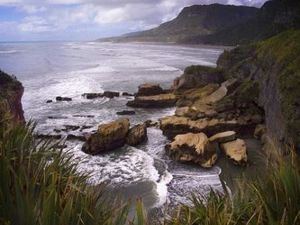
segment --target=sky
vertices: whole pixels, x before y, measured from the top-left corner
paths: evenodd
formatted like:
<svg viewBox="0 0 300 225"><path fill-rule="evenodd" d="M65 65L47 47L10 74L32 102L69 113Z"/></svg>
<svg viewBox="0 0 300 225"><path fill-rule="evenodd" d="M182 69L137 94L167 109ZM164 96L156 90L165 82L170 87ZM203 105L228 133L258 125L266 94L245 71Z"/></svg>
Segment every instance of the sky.
<svg viewBox="0 0 300 225"><path fill-rule="evenodd" d="M236 5L243 5L260 7L266 0L0 0L0 41L44 41L67 40L75 41L78 40L94 40L98 38L105 37L117 36L125 33L148 29L175 18L184 7L196 4L200 5L216 3Z"/></svg>

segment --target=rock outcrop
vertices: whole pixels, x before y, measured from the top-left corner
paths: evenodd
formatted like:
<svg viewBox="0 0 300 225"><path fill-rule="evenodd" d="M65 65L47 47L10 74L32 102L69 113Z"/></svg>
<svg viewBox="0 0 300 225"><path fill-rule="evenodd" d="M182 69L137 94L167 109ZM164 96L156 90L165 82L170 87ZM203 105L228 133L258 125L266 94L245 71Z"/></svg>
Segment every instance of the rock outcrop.
<svg viewBox="0 0 300 225"><path fill-rule="evenodd" d="M210 168L215 164L217 159L217 155L215 146L210 143L207 137L204 133L196 133L198 134L190 133L185 134L176 136L174 141L166 146L166 152L171 158L181 162L193 162L205 168Z"/></svg>
<svg viewBox="0 0 300 225"><path fill-rule="evenodd" d="M138 91L136 95L137 96L150 96L163 94L165 93L163 89L161 88L159 84L153 83L146 83L144 84L143 84L138 87Z"/></svg>
<svg viewBox="0 0 300 225"><path fill-rule="evenodd" d="M120 95L120 93L118 92L110 91L106 91L103 93L86 93L82 94L82 96L88 99L93 99L106 97L109 98L119 97Z"/></svg>
<svg viewBox="0 0 300 225"><path fill-rule="evenodd" d="M129 110L122 110L124 111L120 111L115 114L119 115L134 115L137 113L135 111Z"/></svg>
<svg viewBox="0 0 300 225"><path fill-rule="evenodd" d="M205 86L206 85L212 83L220 83L224 80L222 71L216 68L204 66L198 66L192 65L194 66L187 67L185 70L183 75L178 78L174 80L172 88L175 90L186 89L196 88Z"/></svg>
<svg viewBox="0 0 300 225"><path fill-rule="evenodd" d="M240 135L238 136L252 136L256 125L255 123L251 123L251 121L247 122L246 119L234 120L215 119L206 119L208 118L193 120L187 117L169 116L160 119L160 128L165 136L166 136L170 139L174 138L177 134L193 133L197 133L202 132L210 136L211 136L217 133L224 132L230 130L234 131Z"/></svg>
<svg viewBox="0 0 300 225"><path fill-rule="evenodd" d="M22 85L16 78L5 73L1 71L0 72L0 123L4 116L8 114L11 116L13 121L16 122L25 122L22 105L21 100L24 90L23 86Z"/></svg>
<svg viewBox="0 0 300 225"><path fill-rule="evenodd" d="M245 165L247 162L247 149L245 141L240 139L238 139L233 141L220 144L220 146L222 150L226 155L229 158L236 164L239 165Z"/></svg>
<svg viewBox="0 0 300 225"><path fill-rule="evenodd" d="M168 94L163 94L151 96L137 96L133 101L129 101L127 104L127 106L137 108L163 108L175 106L177 99L176 95L170 93Z"/></svg>
<svg viewBox="0 0 300 225"><path fill-rule="evenodd" d="M96 133L91 135L85 143L82 148L83 151L89 154L96 155L94 154L99 154L116 148L121 147L125 144L127 135L129 131L130 124L128 119L121 119L105 124L99 126L97 131Z"/></svg>
<svg viewBox="0 0 300 225"><path fill-rule="evenodd" d="M238 99L246 99L258 105L264 110L265 116L265 122L268 133L272 139L279 143L279 148L282 148L286 143L300 149L300 109L299 102L300 94L299 89L300 83L300 79L299 75L300 71L299 67L300 61L298 56L300 53L300 30L292 30L284 32L265 41L252 45L239 47L230 51L226 51L220 57L218 61L218 67L227 72L227 76L234 77L243 81L243 89L244 95L238 94L233 98Z"/></svg>
<svg viewBox="0 0 300 225"><path fill-rule="evenodd" d="M147 128L146 124L140 124L133 126L129 131L129 132L126 138L126 144L130 145L131 146L136 146L147 140Z"/></svg>
<svg viewBox="0 0 300 225"><path fill-rule="evenodd" d="M60 102L61 101L72 101L72 98L66 97L57 96L56 99L56 101Z"/></svg>

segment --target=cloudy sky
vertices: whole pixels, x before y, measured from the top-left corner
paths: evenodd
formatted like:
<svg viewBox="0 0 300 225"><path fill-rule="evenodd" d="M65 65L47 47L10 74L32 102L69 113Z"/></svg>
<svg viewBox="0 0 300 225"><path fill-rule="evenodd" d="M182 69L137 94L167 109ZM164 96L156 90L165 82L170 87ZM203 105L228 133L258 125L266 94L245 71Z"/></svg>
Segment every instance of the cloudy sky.
<svg viewBox="0 0 300 225"><path fill-rule="evenodd" d="M175 17L183 7L195 4L207 4L216 3L255 6L260 7L265 0L0 0L0 41L27 41L50 40L93 40L100 37L114 36L129 32L147 29L154 27L161 23L169 20Z"/></svg>

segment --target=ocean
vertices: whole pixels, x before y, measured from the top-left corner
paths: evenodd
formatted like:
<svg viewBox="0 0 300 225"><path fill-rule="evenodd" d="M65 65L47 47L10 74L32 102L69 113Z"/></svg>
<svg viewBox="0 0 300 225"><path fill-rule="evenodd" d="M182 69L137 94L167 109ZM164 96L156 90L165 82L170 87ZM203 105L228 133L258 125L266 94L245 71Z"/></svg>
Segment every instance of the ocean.
<svg viewBox="0 0 300 225"><path fill-rule="evenodd" d="M115 113L124 110L130 110L125 103L133 97L120 97L112 99L104 98L89 100L82 97L82 93L93 92L113 91L135 93L139 84L150 82L160 83L163 88L169 88L175 78L181 75L185 67L194 64L215 66L218 56L224 51L222 47L199 47L173 45L83 42L42 42L38 43L0 43L0 69L8 73L13 74L23 83L25 90L22 102L27 122L31 120L37 123L36 131L40 134L60 134L64 136L71 134L78 135L84 133L90 133L96 130L98 125L121 117ZM158 128L148 128L148 142L135 148L127 146L103 155L91 156L81 152L82 142L78 141L66 141L67 149L73 156L79 172L91 174L88 182L92 185L106 183L110 192L132 200L138 197L142 197L146 209L150 209L176 206L180 203L190 204L190 193L206 194L212 189L222 192L222 187L219 176L222 171L218 165L209 170L203 169L198 166L181 164L171 160L165 155L164 146L168 141ZM141 123L147 120L155 120L174 113L174 107L165 109L135 109L136 115L128 116L132 125ZM47 104L46 100L55 100L55 96L72 97L72 102L55 102ZM84 130L54 132L58 129L62 130L69 125L76 126L87 126Z"/></svg>

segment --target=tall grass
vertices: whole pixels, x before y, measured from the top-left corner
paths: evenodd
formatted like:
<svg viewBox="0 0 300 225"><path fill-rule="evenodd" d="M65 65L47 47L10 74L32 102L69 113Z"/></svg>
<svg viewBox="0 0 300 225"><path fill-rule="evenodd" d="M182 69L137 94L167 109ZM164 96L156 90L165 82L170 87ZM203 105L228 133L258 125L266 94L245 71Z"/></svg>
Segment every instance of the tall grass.
<svg viewBox="0 0 300 225"><path fill-rule="evenodd" d="M266 174L262 177L258 177L254 180L248 181L244 178L239 183L235 194L231 198L228 194L222 195L213 192L205 199L193 196L193 207L183 206L178 210L177 215L173 216L166 224L173 225L237 225L245 224L254 225L300 225L300 167L298 157L292 152L287 156L282 156L272 157L272 161L269 162Z"/></svg>
<svg viewBox="0 0 300 225"><path fill-rule="evenodd" d="M38 142L33 137L33 126L29 124L25 126L21 124L13 124L8 120L2 120L0 128L0 224L13 225L66 225L70 224L75 225L81 224L90 225L98 224L105 225L110 225L112 224L121 225L129 223L128 217L129 205L121 202L117 198L113 200L105 198L104 187L91 187L86 184L87 176L80 175L76 171L76 167L71 162L72 157L58 149L56 144L51 144L51 142L43 141ZM136 222L140 225L143 216L142 211L142 206L140 204Z"/></svg>

